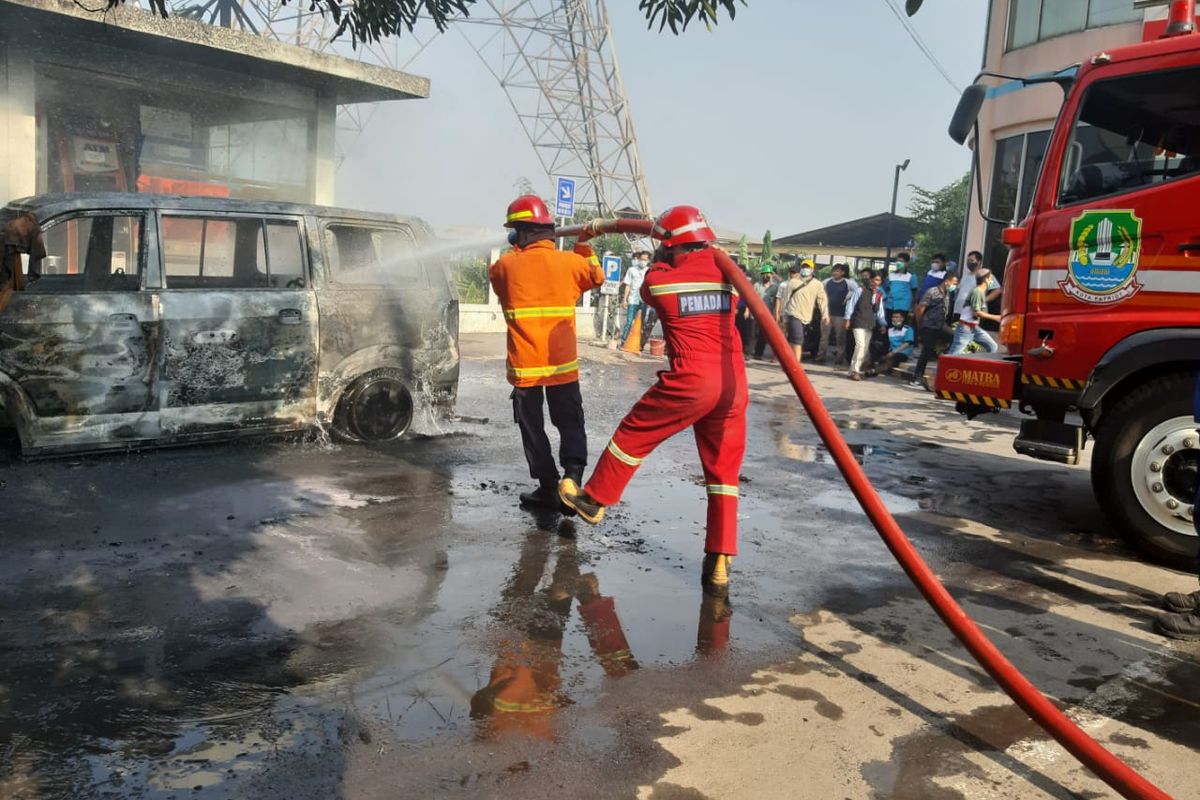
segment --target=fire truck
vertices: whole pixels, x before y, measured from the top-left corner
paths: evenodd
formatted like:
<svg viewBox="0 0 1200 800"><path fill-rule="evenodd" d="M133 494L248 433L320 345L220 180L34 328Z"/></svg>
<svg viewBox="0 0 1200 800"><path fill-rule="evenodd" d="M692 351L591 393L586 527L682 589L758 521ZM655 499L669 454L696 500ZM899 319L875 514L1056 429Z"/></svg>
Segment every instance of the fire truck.
<svg viewBox="0 0 1200 800"><path fill-rule="evenodd" d="M1010 254L1004 271L1000 340L1005 356L942 356L934 390L969 416L1015 407L1026 415L1013 446L1021 455L1075 465L1091 439L1091 475L1095 495L1111 523L1146 557L1185 568L1194 568L1198 541L1193 523L1200 441L1193 415L1193 392L1200 367L1200 45L1194 0L1173 0L1162 38L1095 54L1081 65L1028 79L983 72L962 96L949 132L961 145L978 127L976 119L987 92L985 76L1024 83L1055 82L1063 87L1066 97L1049 141L1028 216L1002 233ZM977 146L973 165L983 210Z"/></svg>

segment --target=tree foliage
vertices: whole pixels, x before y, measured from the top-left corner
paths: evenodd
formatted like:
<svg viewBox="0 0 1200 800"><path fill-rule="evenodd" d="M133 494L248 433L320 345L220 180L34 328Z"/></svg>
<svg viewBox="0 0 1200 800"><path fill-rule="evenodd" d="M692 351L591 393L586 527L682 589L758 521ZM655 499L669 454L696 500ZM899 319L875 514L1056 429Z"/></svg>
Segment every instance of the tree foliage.
<svg viewBox="0 0 1200 800"><path fill-rule="evenodd" d="M770 229L764 233L760 255L761 262L768 263L773 263L774 254L773 251L773 243Z"/></svg>
<svg viewBox="0 0 1200 800"><path fill-rule="evenodd" d="M930 257L936 253L942 253L952 260L958 259L961 253L963 230L970 184L969 174L964 174L961 178L936 190L930 190L911 185L914 195L909 206L909 214L917 222L917 232L914 237L920 264L927 265Z"/></svg>
<svg viewBox="0 0 1200 800"><path fill-rule="evenodd" d="M456 17L469 17L471 9L479 0L355 0L347 4L342 0L307 0L310 10L331 18L337 25L333 38L339 38L349 33L352 45L375 42L389 36L400 36L405 32L411 32L419 19L429 19L442 33ZM643 12L651 29L657 25L660 32L666 29L677 35L686 29L690 22L699 21L709 30L720 21L722 9L733 20L738 5L746 6L749 0L639 0L639 10ZM168 0L148 0L151 9L165 18L169 13ZM104 10L113 10L127 0L105 0ZM285 5L291 2L302 3L306 0L280 0Z"/></svg>

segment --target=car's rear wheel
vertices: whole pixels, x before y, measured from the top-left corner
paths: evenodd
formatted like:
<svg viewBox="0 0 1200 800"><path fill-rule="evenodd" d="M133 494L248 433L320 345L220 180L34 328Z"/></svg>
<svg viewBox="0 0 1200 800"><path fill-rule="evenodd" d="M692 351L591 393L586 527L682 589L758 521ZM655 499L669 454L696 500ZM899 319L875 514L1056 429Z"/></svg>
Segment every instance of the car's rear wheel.
<svg viewBox="0 0 1200 800"><path fill-rule="evenodd" d="M1092 469L1093 486L1100 503L1128 541L1153 560L1190 570L1195 569L1198 541L1194 524L1196 483L1200 465L1200 440L1193 417L1191 390L1194 377L1180 373L1156 379L1136 389L1107 411L1098 434Z"/></svg>
<svg viewBox="0 0 1200 800"><path fill-rule="evenodd" d="M354 380L341 396L334 417L334 430L341 438L354 442L379 442L397 439L405 434L413 422L414 406L411 391L400 373L390 370L375 370Z"/></svg>

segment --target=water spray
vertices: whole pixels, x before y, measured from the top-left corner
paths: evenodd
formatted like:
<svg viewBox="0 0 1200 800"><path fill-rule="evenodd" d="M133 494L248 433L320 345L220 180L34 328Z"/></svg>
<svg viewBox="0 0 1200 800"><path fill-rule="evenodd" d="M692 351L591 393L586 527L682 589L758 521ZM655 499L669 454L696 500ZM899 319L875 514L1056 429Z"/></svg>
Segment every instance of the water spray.
<svg viewBox="0 0 1200 800"><path fill-rule="evenodd" d="M1170 796L1128 766L1081 729L1030 682L987 637L940 582L906 536L866 476L809 379L794 355L770 312L738 265L723 251L715 248L716 262L727 280L734 286L758 322L819 435L850 488L882 539L918 590L964 646L1018 706L1080 762L1121 795L1132 800L1170 800ZM556 235L566 237L593 236L612 233L650 235L653 222L642 219L594 220L586 224L559 228Z"/></svg>

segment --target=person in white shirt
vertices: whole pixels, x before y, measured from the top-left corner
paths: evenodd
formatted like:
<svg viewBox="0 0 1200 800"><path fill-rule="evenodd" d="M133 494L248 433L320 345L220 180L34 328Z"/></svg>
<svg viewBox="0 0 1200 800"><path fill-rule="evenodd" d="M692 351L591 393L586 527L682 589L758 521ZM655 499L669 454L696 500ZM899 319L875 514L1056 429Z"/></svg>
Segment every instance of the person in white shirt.
<svg viewBox="0 0 1200 800"><path fill-rule="evenodd" d="M641 298L640 290L650 263L650 254L646 251L640 251L633 254L632 264L622 280L621 295L621 306L625 311L625 319L620 339L624 343L632 328L634 319L638 316L642 316L645 324L644 314L646 310Z"/></svg>

